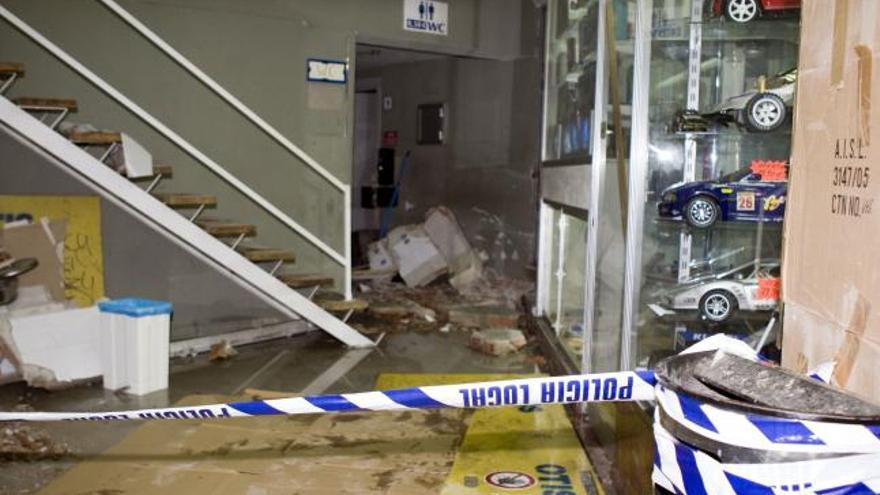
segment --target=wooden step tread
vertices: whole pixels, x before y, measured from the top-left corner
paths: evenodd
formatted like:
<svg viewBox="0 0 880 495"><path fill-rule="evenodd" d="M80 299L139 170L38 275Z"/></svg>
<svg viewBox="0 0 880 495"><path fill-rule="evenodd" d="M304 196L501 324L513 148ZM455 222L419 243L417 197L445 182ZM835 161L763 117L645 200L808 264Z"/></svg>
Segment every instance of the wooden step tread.
<svg viewBox="0 0 880 495"><path fill-rule="evenodd" d="M169 178L173 176L173 167L169 165L154 165L153 168L152 175L144 177L140 177L131 179L129 180L139 180L152 179L160 175L165 178ZM125 175L124 171L122 175Z"/></svg>
<svg viewBox="0 0 880 495"><path fill-rule="evenodd" d="M164 193L162 194L153 194L156 198L165 204L172 207L197 207L204 205L209 207L217 205L217 197L210 195L179 193Z"/></svg>
<svg viewBox="0 0 880 495"><path fill-rule="evenodd" d="M88 132L73 132L68 135L68 139L75 144L84 145L109 145L117 143L121 143L121 133L109 131L90 131Z"/></svg>
<svg viewBox="0 0 880 495"><path fill-rule="evenodd" d="M24 76L24 65L19 63L11 62L0 62L0 74L15 74L19 76L19 77Z"/></svg>
<svg viewBox="0 0 880 495"><path fill-rule="evenodd" d="M256 235L256 228L254 225L220 221L214 220L200 220L195 223L210 234L217 237L237 237L240 235L251 237Z"/></svg>
<svg viewBox="0 0 880 495"><path fill-rule="evenodd" d="M279 274L278 278L288 286L295 289L302 289L316 287L314 286L327 287L332 286L334 282L334 278L318 274Z"/></svg>
<svg viewBox="0 0 880 495"><path fill-rule="evenodd" d="M366 300L354 298L350 300L338 299L316 299L314 302L327 311L337 312L352 311L363 311L369 308L369 304Z"/></svg>
<svg viewBox="0 0 880 495"><path fill-rule="evenodd" d="M294 252L287 250L271 248L259 248L243 247L238 249L242 255L250 261L255 263L264 262L276 262L281 261L290 263L295 261L296 257Z"/></svg>
<svg viewBox="0 0 880 495"><path fill-rule="evenodd" d="M76 100L72 99L40 98L24 97L19 97L12 100L16 105L23 107L57 108L62 108L73 112L77 112L77 104Z"/></svg>

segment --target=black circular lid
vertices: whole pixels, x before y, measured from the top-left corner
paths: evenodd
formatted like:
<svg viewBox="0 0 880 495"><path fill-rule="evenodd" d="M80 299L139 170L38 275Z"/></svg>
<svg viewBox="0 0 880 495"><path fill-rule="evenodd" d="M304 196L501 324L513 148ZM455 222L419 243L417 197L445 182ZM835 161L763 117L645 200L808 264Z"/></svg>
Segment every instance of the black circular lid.
<svg viewBox="0 0 880 495"><path fill-rule="evenodd" d="M707 351L673 356L658 363L655 372L660 383L671 390L689 395L705 402L729 409L737 409L747 413L806 420L868 424L880 424L880 407L814 379L771 365L754 361L721 351Z"/></svg>

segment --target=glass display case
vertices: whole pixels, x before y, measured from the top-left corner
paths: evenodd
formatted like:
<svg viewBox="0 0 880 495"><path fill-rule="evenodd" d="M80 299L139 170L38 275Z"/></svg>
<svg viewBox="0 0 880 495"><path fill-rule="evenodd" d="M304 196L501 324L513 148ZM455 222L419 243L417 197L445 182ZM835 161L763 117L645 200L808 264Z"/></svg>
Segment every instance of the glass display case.
<svg viewBox="0 0 880 495"><path fill-rule="evenodd" d="M797 8L782 9L740 22L725 11L728 2L691 2L654 0L650 47L650 68L647 113L647 157L644 169L646 185L641 202L641 226L630 226L641 247L631 258L630 273L640 275L627 295L632 299L630 325L623 330L632 341L629 366L651 367L656 361L710 335L723 332L758 344L767 328L776 307L786 191L787 164L791 140L791 121L798 54L799 20Z"/></svg>
<svg viewBox="0 0 880 495"><path fill-rule="evenodd" d="M737 8L742 2L717 0L555 0L548 3L538 284L535 313L542 317L577 372L599 372L652 367L657 361L715 333L728 333L772 353L774 318L779 292L779 272L799 35L799 0L778 0L749 12ZM642 414L646 431L650 430L649 415L610 406L590 411L593 429L604 443L633 437L631 419ZM611 455L633 481L650 469L650 453L642 457L626 447ZM651 489L634 481L632 494Z"/></svg>

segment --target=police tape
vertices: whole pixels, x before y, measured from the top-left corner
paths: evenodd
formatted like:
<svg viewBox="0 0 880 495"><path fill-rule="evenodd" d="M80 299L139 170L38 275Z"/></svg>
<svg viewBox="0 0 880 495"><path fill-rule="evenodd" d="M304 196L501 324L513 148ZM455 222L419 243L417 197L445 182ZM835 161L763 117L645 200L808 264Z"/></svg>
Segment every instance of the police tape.
<svg viewBox="0 0 880 495"><path fill-rule="evenodd" d="M195 406L100 412L0 412L0 421L102 421L203 419L279 415L291 415L367 411L378 411L447 408L471 408L625 401L654 401L655 378L652 372L636 371L589 374L558 377L542 377L451 385L429 386L393 390L331 395L310 396Z"/></svg>
<svg viewBox="0 0 880 495"><path fill-rule="evenodd" d="M659 384L656 388L656 398L658 413L700 437L711 441L764 452L802 454L880 453L880 425L822 421L802 420L757 414L746 414L704 403L685 394L677 393Z"/></svg>
<svg viewBox="0 0 880 495"><path fill-rule="evenodd" d="M777 494L822 495L880 495L880 453L821 456L816 458L790 461L734 462L723 462L710 452L705 452L679 440L655 420L654 428L655 448L653 482L671 493L689 495L773 495Z"/></svg>

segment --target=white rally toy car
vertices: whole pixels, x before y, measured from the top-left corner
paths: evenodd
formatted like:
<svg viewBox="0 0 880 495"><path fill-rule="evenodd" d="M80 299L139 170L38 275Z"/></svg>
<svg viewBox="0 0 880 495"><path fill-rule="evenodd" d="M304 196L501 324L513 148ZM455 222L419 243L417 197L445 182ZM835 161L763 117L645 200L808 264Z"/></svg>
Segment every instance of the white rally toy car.
<svg viewBox="0 0 880 495"><path fill-rule="evenodd" d="M712 280L702 281L688 285L665 296L660 305L650 305L651 309L660 316L675 313L664 308L675 310L698 310L704 319L717 323L726 321L734 315L736 311L770 311L776 309L778 303L776 298L760 298L758 291L759 286L758 277L779 277L779 262L762 262L759 268L752 262L719 275Z"/></svg>
<svg viewBox="0 0 880 495"><path fill-rule="evenodd" d="M798 70L794 68L766 79L762 77L759 81L756 88L726 99L710 112L701 114L691 109L677 113L670 126L670 132L693 132L702 133L709 132L712 121L725 125L733 123L752 132L771 132L782 126L791 110L795 97L795 88Z"/></svg>
<svg viewBox="0 0 880 495"><path fill-rule="evenodd" d="M714 112L723 121L732 121L754 132L770 132L782 126L794 103L797 69L795 68L776 75L767 79L763 88L757 88L727 99L718 106Z"/></svg>

